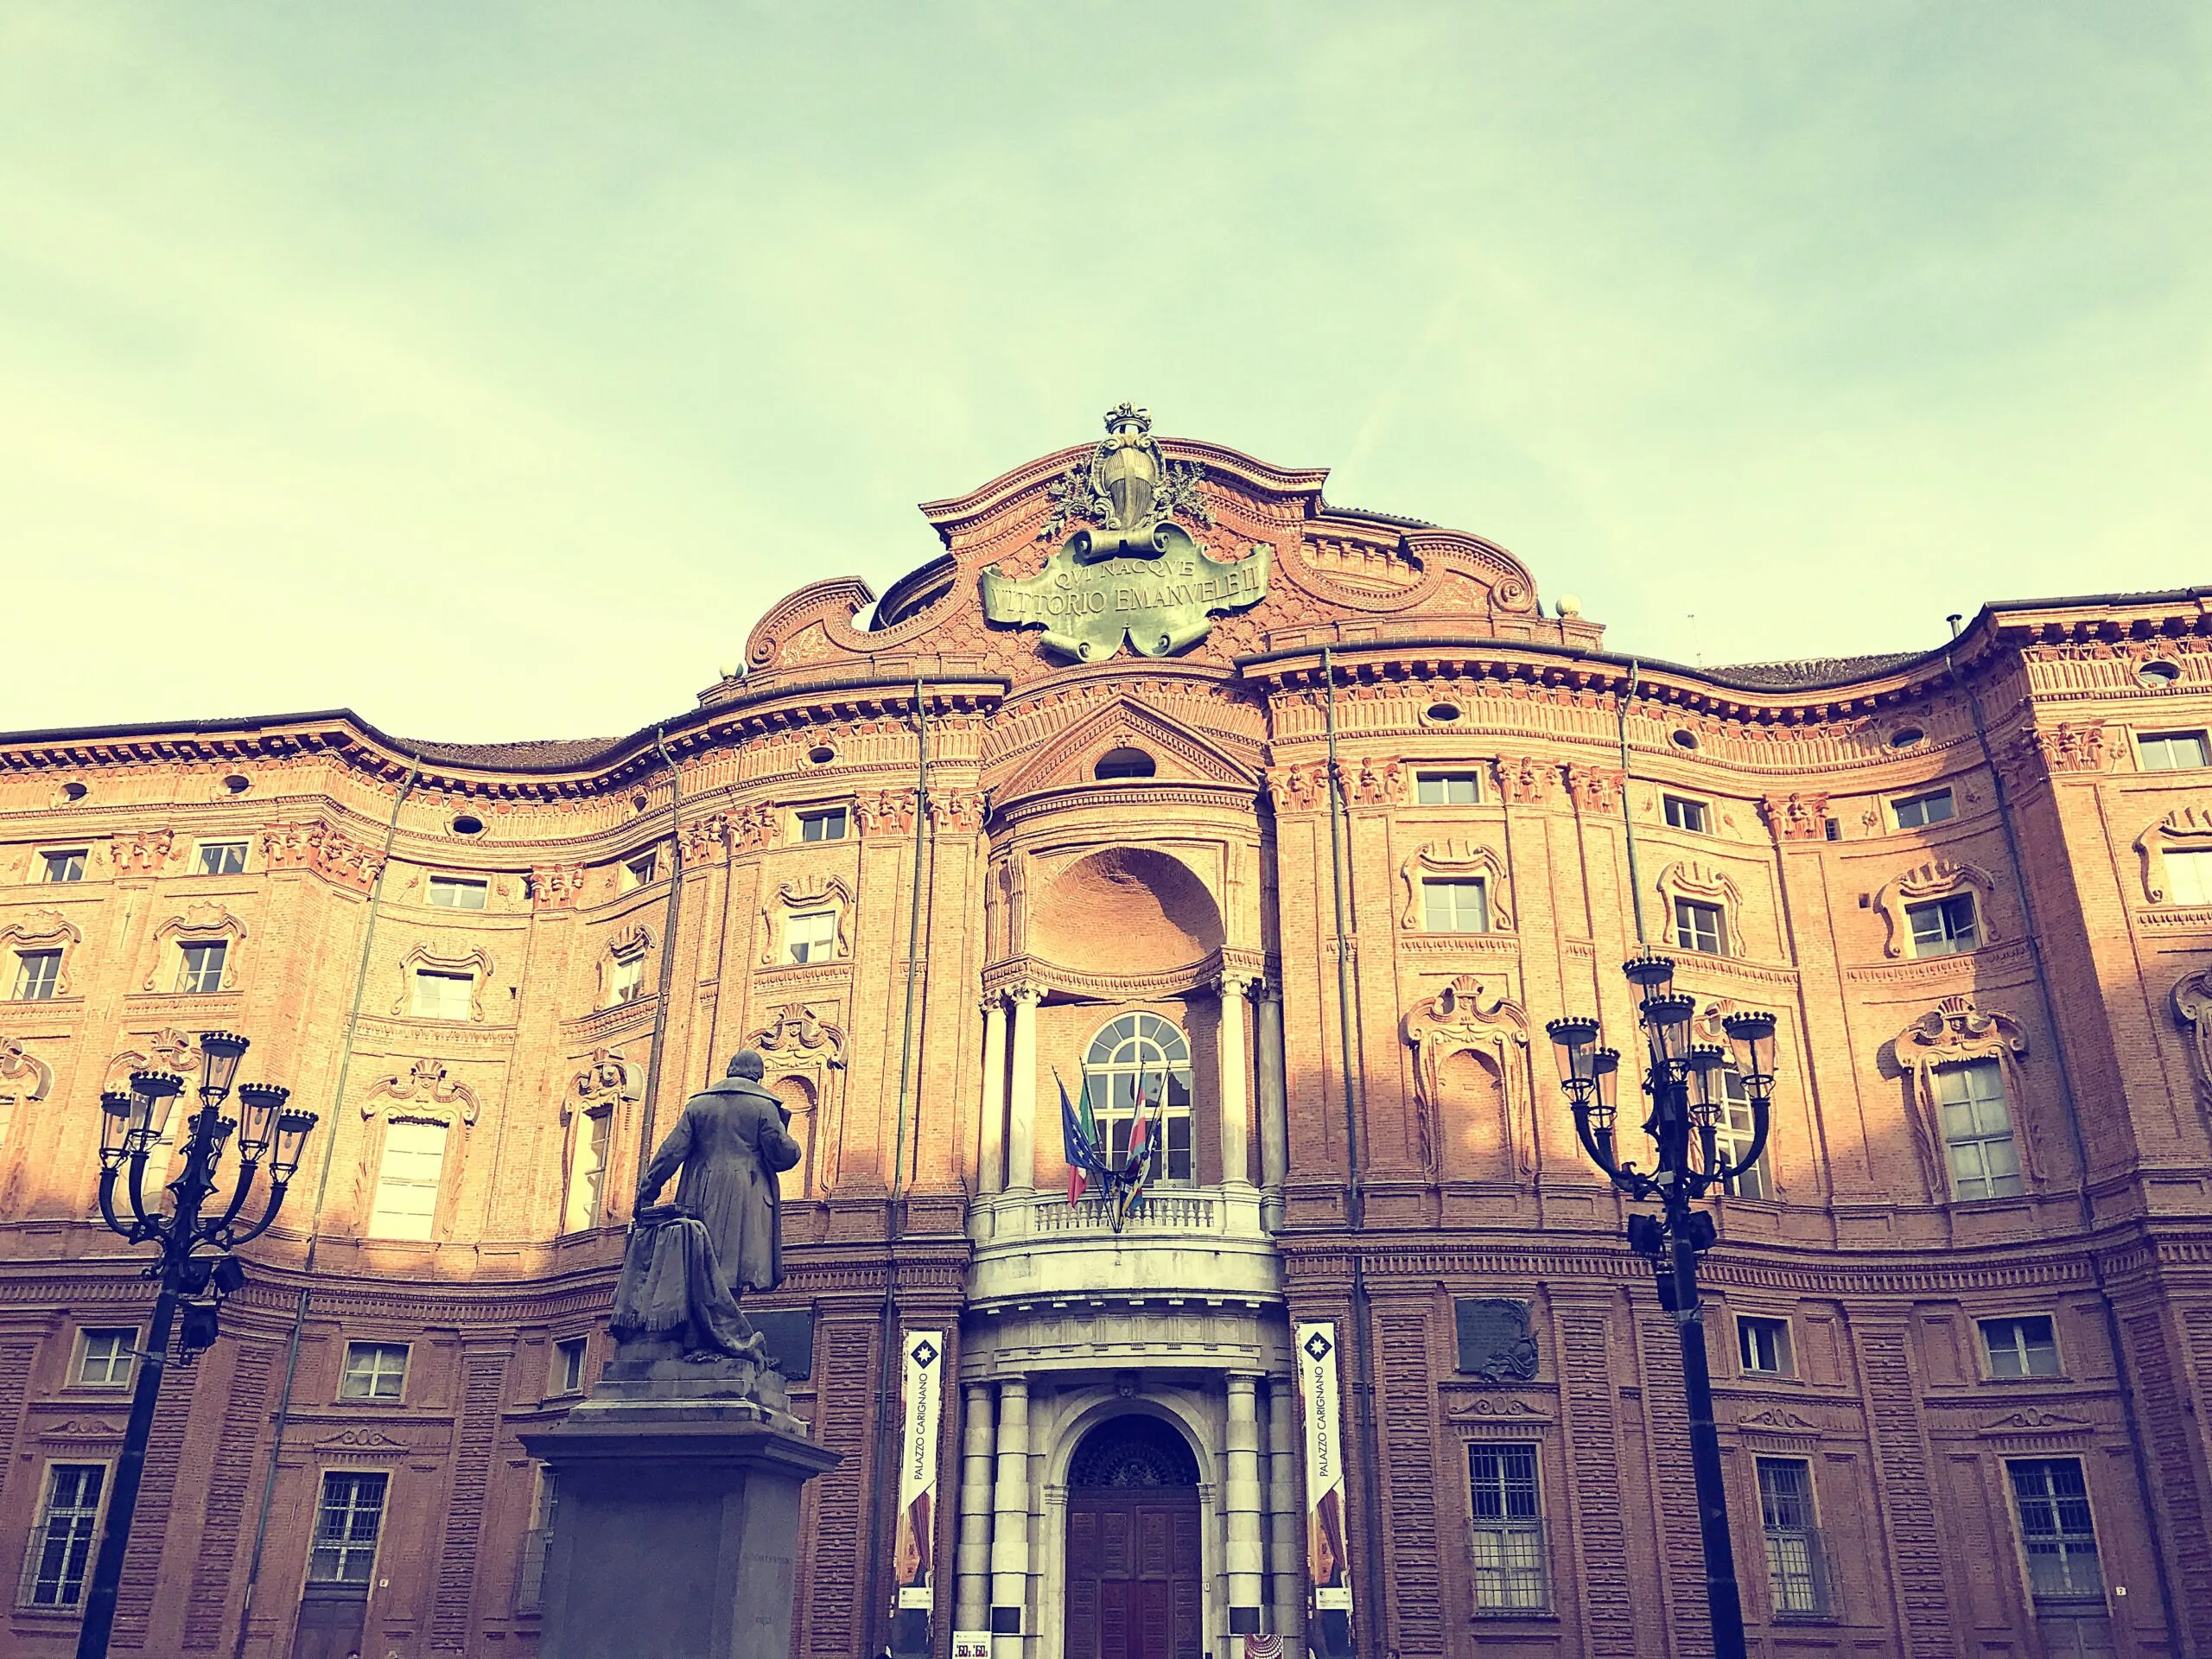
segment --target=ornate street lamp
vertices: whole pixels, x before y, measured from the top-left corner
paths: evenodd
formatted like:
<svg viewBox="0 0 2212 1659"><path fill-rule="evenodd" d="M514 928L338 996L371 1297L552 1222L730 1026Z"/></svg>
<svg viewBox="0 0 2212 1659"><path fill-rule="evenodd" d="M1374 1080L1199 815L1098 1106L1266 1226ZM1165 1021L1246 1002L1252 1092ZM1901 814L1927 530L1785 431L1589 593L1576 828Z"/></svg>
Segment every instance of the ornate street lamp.
<svg viewBox="0 0 2212 1659"><path fill-rule="evenodd" d="M160 1282L148 1343L140 1356L132 1402L76 1649L78 1659L105 1659L153 1416L180 1308L176 1363L187 1364L217 1339L219 1305L245 1283L244 1268L231 1251L265 1232L275 1219L316 1116L285 1109L289 1090L262 1083L240 1085L236 1118L221 1115L249 1039L231 1033L210 1032L198 1039L202 1067L197 1108L188 1119L183 1172L166 1187L171 1203L165 1212L158 1187L149 1210L143 1186L148 1163L164 1135L185 1080L175 1074L149 1070L131 1074L129 1090L104 1092L99 1202L105 1224L131 1243L155 1243L161 1255L144 1273ZM228 1199L214 1203L221 1161L235 1135L238 1163ZM257 1221L239 1223L265 1160L270 1176L264 1206ZM124 1183L131 1217L119 1217L115 1201L118 1182Z"/></svg>
<svg viewBox="0 0 2212 1659"><path fill-rule="evenodd" d="M1651 1104L1642 1130L1656 1151L1655 1166L1648 1172L1621 1158L1616 1139L1618 1050L1600 1046L1602 1033L1596 1019L1573 1017L1553 1020L1547 1028L1557 1048L1562 1082L1581 1145L1614 1186L1635 1201L1658 1201L1662 1213L1630 1215L1626 1228L1628 1241L1655 1268L1661 1305L1675 1319L1681 1340L1711 1621L1717 1659L1742 1659L1745 1649L1697 1284L1697 1261L1716 1237L1712 1216L1691 1205L1756 1166L1768 1139L1777 1021L1770 1013L1738 1012L1722 1020L1729 1048L1694 1042L1692 1027L1697 1000L1672 988L1673 961L1646 950L1624 964L1624 975L1637 988L1648 1052L1643 1087ZM1750 1144L1738 1157L1724 1156L1719 1134L1727 1103L1720 1080L1732 1057L1753 1119Z"/></svg>

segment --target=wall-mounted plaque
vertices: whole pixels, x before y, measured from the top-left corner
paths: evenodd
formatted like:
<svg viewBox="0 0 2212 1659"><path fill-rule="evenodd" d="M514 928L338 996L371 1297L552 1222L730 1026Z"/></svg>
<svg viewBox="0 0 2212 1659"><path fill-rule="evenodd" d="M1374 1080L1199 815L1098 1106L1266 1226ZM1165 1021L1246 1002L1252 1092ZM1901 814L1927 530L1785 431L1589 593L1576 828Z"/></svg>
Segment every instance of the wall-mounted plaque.
<svg viewBox="0 0 2212 1659"><path fill-rule="evenodd" d="M1457 1298L1454 1304L1459 1373L1496 1383L1532 1380L1537 1373L1537 1350L1532 1330L1532 1305L1525 1300L1499 1298Z"/></svg>

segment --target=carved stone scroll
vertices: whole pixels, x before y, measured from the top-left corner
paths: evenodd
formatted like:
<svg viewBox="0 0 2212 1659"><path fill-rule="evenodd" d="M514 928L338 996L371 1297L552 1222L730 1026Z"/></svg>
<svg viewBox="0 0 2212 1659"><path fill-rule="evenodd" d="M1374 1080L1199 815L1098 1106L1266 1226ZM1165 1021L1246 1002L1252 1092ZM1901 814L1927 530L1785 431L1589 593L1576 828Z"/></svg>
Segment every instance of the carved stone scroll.
<svg viewBox="0 0 2212 1659"><path fill-rule="evenodd" d="M59 911L43 908L16 912L9 926L0 930L0 948L18 950L59 950L60 957L56 979L50 994L56 998L73 995L73 953L82 938L81 931Z"/></svg>
<svg viewBox="0 0 2212 1659"><path fill-rule="evenodd" d="M1502 988L1475 975L1463 975L1412 1009L1402 1019L1402 1038L1414 1050L1418 1135L1424 1167L1438 1167L1444 1062L1452 1055L1467 1052L1495 1070L1499 1081L1499 1142L1523 1177L1535 1172L1528 1071L1529 1019L1521 1006L1506 999Z"/></svg>
<svg viewBox="0 0 2212 1659"><path fill-rule="evenodd" d="M1905 919L1906 906L1971 890L1977 895L1976 913L1980 944L1993 943L1999 937L1992 922L1990 899L1996 886L1991 874L1978 866L1961 861L1937 859L1920 865L1893 878L1877 893L1872 902L1885 927L1885 956L1892 958L1904 957L1912 932Z"/></svg>
<svg viewBox="0 0 2212 1659"><path fill-rule="evenodd" d="M1422 880L1428 874L1448 878L1479 877L1484 882L1490 931L1510 932L1516 929L1514 906L1503 859L1495 849L1469 838L1455 838L1423 843L1402 865L1398 876L1407 893L1400 926L1411 931L1421 927L1423 909Z"/></svg>
<svg viewBox="0 0 2212 1659"><path fill-rule="evenodd" d="M2046 1173L2029 1113L2021 1061L2030 1051L2026 1033L2016 1019L2004 1012L1980 1010L1969 997L1951 995L1901 1030L1892 1046L1897 1064L1909 1079L1916 1143L1931 1194L1948 1191L1936 1077L1939 1067L1993 1059L2002 1069L2007 1103L2023 1170L2031 1185L2042 1185Z"/></svg>
<svg viewBox="0 0 2212 1659"><path fill-rule="evenodd" d="M2141 876L2147 901L2153 904L2168 902L2171 883L2166 861L2168 852L2212 851L2212 809L2192 804L2173 810L2144 830L2133 842L2141 863Z"/></svg>
<svg viewBox="0 0 2212 1659"><path fill-rule="evenodd" d="M382 1079L370 1090L360 1106L364 1120L383 1116L440 1122L450 1127L456 1120L465 1127L474 1127L480 1110L479 1098L470 1088L453 1079L448 1070L442 1062L425 1058L415 1060L407 1073Z"/></svg>

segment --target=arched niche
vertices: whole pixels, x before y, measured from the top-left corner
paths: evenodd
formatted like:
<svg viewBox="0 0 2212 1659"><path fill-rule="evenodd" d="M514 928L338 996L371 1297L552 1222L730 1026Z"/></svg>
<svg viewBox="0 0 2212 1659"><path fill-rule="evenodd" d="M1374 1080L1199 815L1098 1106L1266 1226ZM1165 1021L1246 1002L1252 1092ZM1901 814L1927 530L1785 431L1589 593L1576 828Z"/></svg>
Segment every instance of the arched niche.
<svg viewBox="0 0 2212 1659"><path fill-rule="evenodd" d="M1198 963L1224 945L1224 930L1219 908L1205 882L1183 862L1165 852L1121 846L1091 854L1063 870L1030 904L1027 919L1028 952L1068 968L1096 971L1150 972Z"/></svg>

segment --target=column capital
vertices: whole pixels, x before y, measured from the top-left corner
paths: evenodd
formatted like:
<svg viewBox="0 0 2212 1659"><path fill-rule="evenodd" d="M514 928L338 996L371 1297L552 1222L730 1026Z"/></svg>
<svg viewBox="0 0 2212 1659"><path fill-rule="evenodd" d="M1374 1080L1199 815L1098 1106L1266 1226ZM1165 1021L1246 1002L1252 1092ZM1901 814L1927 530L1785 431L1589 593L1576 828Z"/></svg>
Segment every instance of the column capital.
<svg viewBox="0 0 2212 1659"><path fill-rule="evenodd" d="M1009 1001L1017 1003L1026 1003L1033 1007L1040 1002L1046 991L1046 987L1028 982L1020 982L1004 988L1001 995Z"/></svg>
<svg viewBox="0 0 2212 1659"><path fill-rule="evenodd" d="M1214 976L1212 986L1224 997L1234 995L1250 996L1258 994L1267 982L1263 975L1254 969L1240 968L1226 968Z"/></svg>

